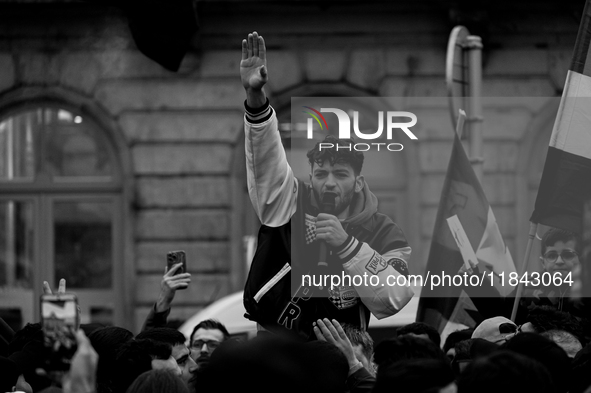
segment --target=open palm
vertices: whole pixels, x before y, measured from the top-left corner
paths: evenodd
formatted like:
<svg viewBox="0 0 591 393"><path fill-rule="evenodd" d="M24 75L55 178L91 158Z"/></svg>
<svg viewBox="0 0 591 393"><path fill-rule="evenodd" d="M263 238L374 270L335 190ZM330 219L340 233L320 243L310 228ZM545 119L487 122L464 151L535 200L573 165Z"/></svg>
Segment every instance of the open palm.
<svg viewBox="0 0 591 393"><path fill-rule="evenodd" d="M264 86L268 79L266 64L266 52L265 43L263 37L258 35L256 31L248 35L248 39L242 40L242 59L240 63L240 71L242 83L245 89L249 89L260 90Z"/></svg>

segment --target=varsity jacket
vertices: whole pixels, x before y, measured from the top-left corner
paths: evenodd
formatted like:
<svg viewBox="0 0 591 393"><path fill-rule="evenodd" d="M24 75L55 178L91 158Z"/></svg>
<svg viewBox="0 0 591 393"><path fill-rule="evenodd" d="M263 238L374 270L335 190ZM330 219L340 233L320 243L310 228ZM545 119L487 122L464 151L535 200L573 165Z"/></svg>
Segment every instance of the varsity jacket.
<svg viewBox="0 0 591 393"><path fill-rule="evenodd" d="M366 183L362 191L351 200L349 217L340 222L349 236L342 246L330 249L327 269L318 267L320 243L315 240L315 219L319 212L318 204L310 187L296 179L287 161L278 130L276 114L267 101L263 107L255 109L246 106L245 123L245 145L247 169L247 182L250 199L262 225L259 232L257 248L245 287L244 302L248 317L270 331L295 333L305 340L314 338L312 323L319 318L335 319L342 323L348 323L366 329L371 312L379 319L393 315L403 308L414 294L399 276L408 274L408 262L411 251L401 230L391 219L377 211L377 199ZM332 275L352 277L350 281L331 288L303 278ZM366 278L359 286L359 278Z"/></svg>

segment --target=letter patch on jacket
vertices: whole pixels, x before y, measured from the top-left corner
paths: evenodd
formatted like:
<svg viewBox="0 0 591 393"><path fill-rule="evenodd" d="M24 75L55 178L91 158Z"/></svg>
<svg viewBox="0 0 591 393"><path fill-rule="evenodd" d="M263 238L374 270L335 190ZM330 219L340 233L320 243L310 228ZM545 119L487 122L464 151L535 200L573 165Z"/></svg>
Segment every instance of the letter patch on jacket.
<svg viewBox="0 0 591 393"><path fill-rule="evenodd" d="M388 267L388 263L386 262L382 256L374 252L374 253L372 257L369 261L366 266L366 270L375 275L384 270Z"/></svg>

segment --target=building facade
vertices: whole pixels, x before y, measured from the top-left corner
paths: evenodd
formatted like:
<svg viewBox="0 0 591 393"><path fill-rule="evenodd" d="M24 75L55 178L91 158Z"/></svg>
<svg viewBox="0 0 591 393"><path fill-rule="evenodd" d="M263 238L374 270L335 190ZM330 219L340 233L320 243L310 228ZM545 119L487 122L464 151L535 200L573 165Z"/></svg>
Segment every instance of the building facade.
<svg viewBox="0 0 591 393"><path fill-rule="evenodd" d="M480 9L446 1L391 2L342 2L196 1L199 29L177 73L166 70L137 50L122 10L100 4L68 1L0 1L0 314L16 326L36 319L42 280L55 284L64 276L70 289L78 294L85 322L115 323L137 331L158 294L167 251L185 249L192 278L191 288L177 294L171 318L185 319L213 300L242 288L247 272L245 244L256 235L257 224L246 191L243 137L243 90L239 79L240 41L253 29L264 35L269 49L268 64L271 80L267 92L283 123L289 123L291 97L322 96L367 97L396 97L402 109L420 112L415 131L419 139L401 154L386 156L383 162L368 164L368 182L381 201L380 209L401 225L414 251L411 272L420 274L425 266L441 190L451 150L453 131L449 118L444 77L447 41L452 27L461 23L483 38L484 172L483 186L507 244L517 264L523 258L530 216L577 31L584 2L500 2Z"/></svg>

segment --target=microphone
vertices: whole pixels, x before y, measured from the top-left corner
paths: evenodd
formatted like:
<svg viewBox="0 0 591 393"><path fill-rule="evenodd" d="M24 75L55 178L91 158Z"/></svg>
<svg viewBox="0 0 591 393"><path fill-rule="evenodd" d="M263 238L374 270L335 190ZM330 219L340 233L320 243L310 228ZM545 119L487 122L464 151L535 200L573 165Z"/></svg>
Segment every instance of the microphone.
<svg viewBox="0 0 591 393"><path fill-rule="evenodd" d="M321 213L334 214L335 208L336 208L335 204L336 194L328 192L323 195L321 206ZM319 272L328 268L328 247L326 241L320 241L320 255L319 260L317 264ZM320 284L319 288L321 291L324 287Z"/></svg>

